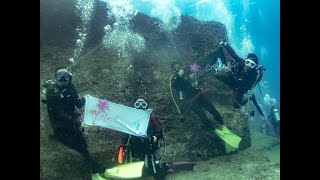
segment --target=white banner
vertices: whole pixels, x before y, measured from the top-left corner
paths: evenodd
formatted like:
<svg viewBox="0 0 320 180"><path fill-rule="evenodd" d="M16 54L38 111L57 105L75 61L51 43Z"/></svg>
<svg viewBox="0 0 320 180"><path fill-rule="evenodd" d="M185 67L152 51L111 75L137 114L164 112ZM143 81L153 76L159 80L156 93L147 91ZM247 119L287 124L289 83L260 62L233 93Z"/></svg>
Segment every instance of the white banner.
<svg viewBox="0 0 320 180"><path fill-rule="evenodd" d="M133 108L118 104L108 101L96 98L87 94L85 97L86 101L85 106L84 120L83 124L86 125L97 126L107 128L126 133L136 136L146 136L146 133L150 117L151 111L147 111Z"/></svg>

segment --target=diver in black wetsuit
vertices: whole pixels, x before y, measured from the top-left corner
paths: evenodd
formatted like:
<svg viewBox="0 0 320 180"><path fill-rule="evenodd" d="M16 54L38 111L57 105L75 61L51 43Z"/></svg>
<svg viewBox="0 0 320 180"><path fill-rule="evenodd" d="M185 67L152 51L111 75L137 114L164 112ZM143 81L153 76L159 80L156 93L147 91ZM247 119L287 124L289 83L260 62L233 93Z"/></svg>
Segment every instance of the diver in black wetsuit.
<svg viewBox="0 0 320 180"><path fill-rule="evenodd" d="M81 123L80 120L80 113L77 113L75 107L79 108L83 107L85 103L85 99L79 96L75 87L71 82L72 78L72 75L67 68L59 68L55 73L55 81L47 80L42 83L43 88L41 92L41 102L47 104L48 115L49 115L51 125L53 129L54 135L59 141L68 147L80 153L90 164L93 170L97 170L99 169L98 165L91 157L87 149L87 144L85 139L83 135L83 130L80 130Z"/></svg>
<svg viewBox="0 0 320 180"><path fill-rule="evenodd" d="M254 94L248 94L248 91L254 88L261 80L263 76L263 72L266 70L263 66L258 64L258 57L253 53L249 53L246 59L242 59L242 58L238 56L226 40L219 42L220 46L218 50L211 54L206 58L209 61L213 64L220 58L223 64L229 65L230 70L225 73L218 73L214 76L219 80L225 83L231 87L234 91L234 108L239 108L245 105L248 101L251 99L261 116L265 117L259 105L258 104ZM225 53L228 53L232 58L232 60L227 60Z"/></svg>
<svg viewBox="0 0 320 180"><path fill-rule="evenodd" d="M147 137L140 137L131 135L127 135L123 142L119 147L126 152L125 155L129 158L124 161L122 160L123 154L118 153L118 162L121 164L129 163L139 161L144 161L144 167L142 171L143 176L147 176L151 175L156 180L163 180L168 173L173 172L179 170L192 170L196 163L187 161L178 161L173 162L161 161L161 157L159 158L156 157L156 151L158 150L160 141L164 142L163 130L160 121L156 115L152 112L150 115L149 122L147 130ZM148 104L143 98L139 98L134 101L134 108L148 111ZM121 156L120 160L119 162L119 156Z"/></svg>
<svg viewBox="0 0 320 180"><path fill-rule="evenodd" d="M204 110L204 109L211 113L213 116L215 121L217 121L221 126L224 125L223 118L210 101L204 96L202 91L199 89L197 80L196 79L193 74L189 72L188 68L183 69L181 64L177 63L173 63L171 67L175 74L171 80L172 84L172 88L173 86L179 94L178 96L180 100L184 100L190 106L192 111L193 111L199 116L201 120L204 125L204 127L210 130L213 130L217 128L215 124L208 118Z"/></svg>
<svg viewBox="0 0 320 180"><path fill-rule="evenodd" d="M152 112L150 115L147 131L147 137L141 137L129 135L123 140L123 144L119 146L126 149L130 148L131 157L128 159L133 162L138 161L145 161L145 168L143 169L144 175L151 175L157 180L162 180L167 173L168 167L165 162L161 163L156 157L156 152L159 147L159 143L163 138L163 130L159 120L156 115ZM148 110L148 104L143 98L139 98L134 101L134 107L137 109ZM118 162L121 163L127 163L125 162ZM125 141L128 144L124 144Z"/></svg>

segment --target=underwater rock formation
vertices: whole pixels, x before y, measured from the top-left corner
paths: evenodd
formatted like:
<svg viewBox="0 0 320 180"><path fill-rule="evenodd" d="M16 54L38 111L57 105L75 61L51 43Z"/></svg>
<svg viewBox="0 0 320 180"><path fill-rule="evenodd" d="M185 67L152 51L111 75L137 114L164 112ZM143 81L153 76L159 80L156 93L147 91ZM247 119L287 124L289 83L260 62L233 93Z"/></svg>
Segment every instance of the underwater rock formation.
<svg viewBox="0 0 320 180"><path fill-rule="evenodd" d="M130 29L144 38L145 50L138 52L128 49L125 56L112 49L101 46L103 29L105 25L112 24L112 20L106 20L91 27L88 42L90 42L83 51L83 54L79 60L77 65L72 68L73 76L73 82L81 95L87 94L113 102L133 107L133 100L139 96L145 97L156 114L161 121L164 129L165 148L161 146L158 157L163 153L162 160L178 160L185 159L197 161L207 159L225 154L224 145L221 139L204 128L198 116L191 111L181 116L177 111L170 94L169 79L171 75L170 64L174 61L180 62L187 66L211 53L216 50L220 41L226 37L226 29L223 24L215 22L201 22L191 17L182 16L180 25L172 31L164 31L159 28L159 20L139 13L132 19ZM75 15L68 11L60 10L61 16L66 18L50 18L52 11L41 11L41 18L46 21L40 24L41 38L40 65L41 81L53 77L55 68L69 65L68 60L72 54L73 48L72 42L76 42L74 29L78 21ZM89 173L88 167L78 153L62 145L53 138L45 105L40 104L40 164L40 178L74 178L79 179L88 177ZM240 110L235 110L232 105L232 92L230 88L213 77L207 76L205 83L199 86L206 91L205 96L210 99L222 116L227 127L236 134L243 138L239 150L250 147L251 143L247 119ZM116 164L114 160L122 133L107 129L92 127L85 130L85 136L88 142L89 151L98 162L105 167L110 167ZM53 31L54 27L58 29L60 21L65 30ZM100 13L106 13L107 8L100 8ZM99 20L99 15L94 16ZM96 37L93 32L97 32Z"/></svg>

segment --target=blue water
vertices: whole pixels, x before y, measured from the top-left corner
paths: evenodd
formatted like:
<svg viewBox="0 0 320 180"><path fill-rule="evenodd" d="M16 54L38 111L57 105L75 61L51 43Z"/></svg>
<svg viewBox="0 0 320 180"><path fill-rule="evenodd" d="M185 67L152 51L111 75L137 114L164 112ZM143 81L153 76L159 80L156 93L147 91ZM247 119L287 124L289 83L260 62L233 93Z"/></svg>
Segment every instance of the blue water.
<svg viewBox="0 0 320 180"><path fill-rule="evenodd" d="M263 96L257 93L259 99L261 100L267 94L276 99L279 106L280 100L280 4L279 0L160 0L133 0L132 5L140 12L158 18L164 18L175 8L179 9L181 15L188 15L200 20L207 21L212 20L224 23L227 28L229 41L239 55L244 58L250 52L256 53L259 58L259 63L265 66L267 70L262 81L266 81L266 83L262 83L261 89ZM177 14L172 14L172 16L177 16ZM156 10L160 11L155 14ZM166 11L161 13L164 10L168 10Z"/></svg>

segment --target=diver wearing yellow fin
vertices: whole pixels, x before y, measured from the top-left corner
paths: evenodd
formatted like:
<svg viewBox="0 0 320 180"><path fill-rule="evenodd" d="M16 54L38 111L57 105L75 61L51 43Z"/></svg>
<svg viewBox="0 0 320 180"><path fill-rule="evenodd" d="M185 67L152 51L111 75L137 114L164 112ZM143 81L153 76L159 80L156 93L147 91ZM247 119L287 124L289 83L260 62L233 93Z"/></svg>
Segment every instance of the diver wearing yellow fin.
<svg viewBox="0 0 320 180"><path fill-rule="evenodd" d="M159 139L163 141L162 127L158 118L153 114L151 114L148 126L147 133L148 137L137 137L130 135L126 141L126 145L122 144L119 148L118 161L121 165L108 169L102 174L97 173L92 175L92 180L105 180L110 178L123 179L132 179L139 178L143 176L153 176L157 180L163 180L167 173L176 171L177 170L193 170L193 167L197 164L194 162L185 161L175 162L162 162L156 158L155 153L158 148ZM134 107L138 109L148 110L148 104L143 98L137 98L134 103Z"/></svg>
<svg viewBox="0 0 320 180"><path fill-rule="evenodd" d="M215 134L219 136L226 144L226 149L227 153L236 149L237 149L242 138L233 133L229 130L227 128L224 124L223 119L219 112L216 109L211 102L204 97L203 93L198 86L198 83L196 79L192 74L190 68L183 68L181 64L177 62L173 62L171 67L175 74L170 78L170 90L172 85L179 93L178 97L179 97L180 102L184 102L198 115L202 122L210 131L214 130ZM217 128L206 115L204 109L211 113L216 121L220 124L221 128ZM181 113L177 105L176 106L180 115ZM172 97L175 103L173 96Z"/></svg>

